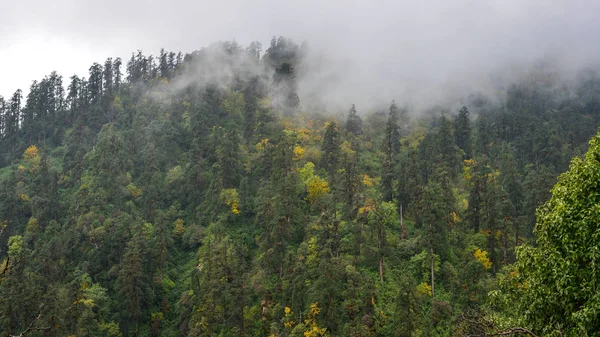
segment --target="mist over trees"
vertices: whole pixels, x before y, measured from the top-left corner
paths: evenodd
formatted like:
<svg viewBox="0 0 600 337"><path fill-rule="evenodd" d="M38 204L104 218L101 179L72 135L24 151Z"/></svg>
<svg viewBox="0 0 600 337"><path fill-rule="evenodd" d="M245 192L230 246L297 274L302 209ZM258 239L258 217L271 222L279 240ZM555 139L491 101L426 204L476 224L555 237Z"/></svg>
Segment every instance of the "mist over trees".
<svg viewBox="0 0 600 337"><path fill-rule="evenodd" d="M157 57L136 50L127 61L114 57L90 66L88 75L65 78L55 72L32 83L25 97L21 90L0 99L0 334L10 336L482 336L500 334L587 336L598 335L598 306L595 289L595 200L597 192L598 127L600 123L600 77L594 69L585 69L568 82L545 67L534 67L520 80L509 85L500 98L474 94L460 104L413 111L402 97L390 97L384 110L348 102L343 111L311 111L299 97L298 79L311 77L306 47L284 37L274 37L265 51L258 41L245 46L232 42L220 42L190 53L161 50Z"/></svg>

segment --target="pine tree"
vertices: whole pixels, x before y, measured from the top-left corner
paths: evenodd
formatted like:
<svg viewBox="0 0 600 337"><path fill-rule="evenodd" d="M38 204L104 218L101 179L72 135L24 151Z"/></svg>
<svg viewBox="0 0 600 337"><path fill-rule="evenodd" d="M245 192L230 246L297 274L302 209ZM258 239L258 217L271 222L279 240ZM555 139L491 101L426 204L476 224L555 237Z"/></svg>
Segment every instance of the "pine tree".
<svg viewBox="0 0 600 337"><path fill-rule="evenodd" d="M161 77L165 78L169 78L170 76L170 71L168 61L168 56L164 49L165 48L161 48L159 58L159 72Z"/></svg>
<svg viewBox="0 0 600 337"><path fill-rule="evenodd" d="M112 64L113 68L112 75L113 73L114 78L113 83L115 92L118 92L119 89L122 81L122 75L121 68L122 62L121 58L116 58Z"/></svg>
<svg viewBox="0 0 600 337"><path fill-rule="evenodd" d="M522 224L524 216L524 193L523 180L522 176L518 170L517 164L512 150L508 144L503 144L501 155L499 168L500 172L500 185L505 195L505 211L503 211L504 219L512 223L512 229L514 236L514 247L518 246L520 241L520 237L522 230Z"/></svg>
<svg viewBox="0 0 600 337"><path fill-rule="evenodd" d="M112 58L107 58L104 64L103 73L102 72L103 83L103 87L106 97L110 98L109 99L109 102L112 102L112 96L114 92L114 85L113 81L114 81L113 71L114 71Z"/></svg>
<svg viewBox="0 0 600 337"><path fill-rule="evenodd" d="M103 70L101 65L95 62L89 69L88 90L90 104L94 104L100 102L102 97L103 89Z"/></svg>
<svg viewBox="0 0 600 337"><path fill-rule="evenodd" d="M1 140L5 137L6 129L6 120L7 108L7 104L3 96L0 95L0 140ZM4 164L0 165L0 166L4 166L2 165Z"/></svg>
<svg viewBox="0 0 600 337"><path fill-rule="evenodd" d="M393 100L389 110L388 120L386 125L384 147L384 154L382 178L382 187L383 199L386 201L392 201L394 197L393 189L394 185L395 156L400 152L400 128L398 124L399 122L399 109Z"/></svg>
<svg viewBox="0 0 600 337"><path fill-rule="evenodd" d="M357 115L356 109L354 103L348 113L348 116L346 122L346 131L356 136L360 135L363 131L362 130L363 122L360 116Z"/></svg>
<svg viewBox="0 0 600 337"><path fill-rule="evenodd" d="M457 146L464 152L463 158L467 160L472 158L472 153L471 127L470 123L469 114L467 107L462 107L455 121L455 137Z"/></svg>
<svg viewBox="0 0 600 337"><path fill-rule="evenodd" d="M116 284L122 310L122 321L121 325L125 333L132 332L134 336L139 336L139 331L145 307L151 300L152 293L149 284L148 275L145 269L144 263L146 247L143 230L143 226L138 224L133 229L133 238L128 242L126 250L121 263Z"/></svg>
<svg viewBox="0 0 600 337"><path fill-rule="evenodd" d="M321 148L323 154L322 158L322 162L321 166L326 169L328 173L330 178L334 178L337 172L338 166L338 162L340 154L340 135L335 122L331 121L326 124L326 129Z"/></svg>
<svg viewBox="0 0 600 337"><path fill-rule="evenodd" d="M15 155L17 148L19 125L19 116L21 116L21 110L22 92L20 89L15 92L11 98L8 103L8 110L5 119L5 128L6 132L5 137L8 147L10 150L11 155Z"/></svg>
<svg viewBox="0 0 600 337"><path fill-rule="evenodd" d="M442 163L450 169L451 176L452 180L460 171L462 167L461 162L460 150L455 143L454 130L451 121L447 119L443 114L439 120L439 124L436 136L436 142L434 150L436 155L435 159L438 165Z"/></svg>

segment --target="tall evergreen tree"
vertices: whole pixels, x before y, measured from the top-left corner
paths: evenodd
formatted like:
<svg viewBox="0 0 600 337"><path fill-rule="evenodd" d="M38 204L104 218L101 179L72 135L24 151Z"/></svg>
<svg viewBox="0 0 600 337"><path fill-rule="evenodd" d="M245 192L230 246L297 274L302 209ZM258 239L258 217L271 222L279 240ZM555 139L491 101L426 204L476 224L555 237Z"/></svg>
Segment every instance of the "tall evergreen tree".
<svg viewBox="0 0 600 337"><path fill-rule="evenodd" d="M348 113L347 119L346 122L346 131L356 136L362 134L363 121L362 120L360 116L358 116L356 109L354 104L353 104Z"/></svg>
<svg viewBox="0 0 600 337"><path fill-rule="evenodd" d="M394 196L393 190L394 186L394 178L393 180L395 165L395 156L400 152L400 137L399 116L399 110L395 102L393 100L389 110L388 120L386 125L384 145L384 154L382 178L382 190L384 201L391 201Z"/></svg>
<svg viewBox="0 0 600 337"><path fill-rule="evenodd" d="M114 86L114 90L117 91L119 90L122 80L122 75L121 68L122 62L121 58L116 58L112 64L113 68L112 75L113 73L114 78L113 82Z"/></svg>
<svg viewBox="0 0 600 337"><path fill-rule="evenodd" d="M335 122L331 121L327 123L325 134L323 138L323 142L321 147L323 155L322 158L322 167L326 169L330 177L333 178L335 177L338 167L338 163L340 154L340 135Z"/></svg>
<svg viewBox="0 0 600 337"><path fill-rule="evenodd" d="M467 107L462 107L455 121L455 137L457 146L464 152L463 159L470 159L472 156L472 151L471 128L469 114Z"/></svg>
<svg viewBox="0 0 600 337"><path fill-rule="evenodd" d="M102 97L103 89L103 70L101 64L95 63L89 68L89 76L87 90L88 88L89 100L91 104L99 103Z"/></svg>

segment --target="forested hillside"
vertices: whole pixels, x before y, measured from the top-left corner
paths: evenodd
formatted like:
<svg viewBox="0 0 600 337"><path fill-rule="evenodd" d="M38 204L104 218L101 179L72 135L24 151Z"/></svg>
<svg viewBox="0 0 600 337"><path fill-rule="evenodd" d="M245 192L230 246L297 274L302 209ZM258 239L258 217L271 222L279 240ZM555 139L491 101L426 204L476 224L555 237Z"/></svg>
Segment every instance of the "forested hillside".
<svg viewBox="0 0 600 337"><path fill-rule="evenodd" d="M510 280L516 273L516 247L535 243L536 208L547 201L560 173L566 171L572 158L584 154L600 123L600 77L590 68L568 81L548 67L533 68L496 98L477 94L459 105L418 111L403 103L403 97L390 97L385 110L347 104L346 111L307 112L297 93L297 68L310 73L310 67L300 67L306 50L286 38L274 38L263 54L259 42L244 46L224 41L188 54L161 51L157 57L134 52L129 60L111 59L91 65L88 76L64 78L55 72L32 84L25 98L20 90L0 100L0 332L2 336L437 336L483 335L493 326L539 329L557 318L514 316L524 283ZM501 306L488 298L502 287L506 302ZM543 262L546 256L529 246L529 256ZM531 304L549 293L539 292L528 294ZM598 325L589 324L586 329L597 332Z"/></svg>

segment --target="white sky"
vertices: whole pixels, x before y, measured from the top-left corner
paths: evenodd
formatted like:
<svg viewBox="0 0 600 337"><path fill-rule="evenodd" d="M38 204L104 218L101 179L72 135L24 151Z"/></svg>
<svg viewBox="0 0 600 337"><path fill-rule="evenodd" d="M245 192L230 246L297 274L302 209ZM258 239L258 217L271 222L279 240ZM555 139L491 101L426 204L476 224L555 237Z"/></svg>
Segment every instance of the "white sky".
<svg viewBox="0 0 600 337"><path fill-rule="evenodd" d="M512 63L526 63L550 55L557 56L567 64L577 64L590 60L597 61L600 55L600 0L439 0L419 1L349 0L209 0L52 0L0 0L0 94L8 98L18 87L26 91L34 79L39 79L55 70L64 77L65 86L73 72L87 77L87 70L93 62L102 62L108 57L121 56L126 62L132 52L141 49L147 54L157 54L161 47L175 51L190 52L217 41L235 39L244 45L254 40L262 41L264 50L273 35L291 36L298 43L307 40L312 47L323 51L349 75L341 78L345 85L340 88L355 96L374 86L390 95L420 92L424 96L433 89L445 90L457 82L471 83L470 87L484 85L473 80Z"/></svg>
<svg viewBox="0 0 600 337"><path fill-rule="evenodd" d="M91 64L95 61L99 61L105 55L110 55L110 51L100 49L90 45L78 44L68 40L56 37L39 35L30 35L10 44L8 48L2 50L0 57L2 64L0 68L0 94L8 98L18 88L27 92L33 80L39 80L54 70L63 75L65 87L68 83L68 77L73 74L85 75Z"/></svg>

